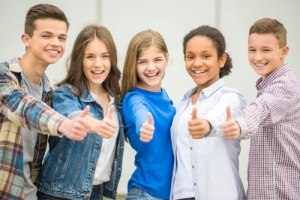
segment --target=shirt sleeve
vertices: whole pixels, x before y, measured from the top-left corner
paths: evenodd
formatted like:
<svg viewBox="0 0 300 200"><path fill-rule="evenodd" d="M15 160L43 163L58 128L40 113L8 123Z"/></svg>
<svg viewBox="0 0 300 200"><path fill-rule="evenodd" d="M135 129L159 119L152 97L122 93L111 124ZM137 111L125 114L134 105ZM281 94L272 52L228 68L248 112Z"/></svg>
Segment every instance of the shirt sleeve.
<svg viewBox="0 0 300 200"><path fill-rule="evenodd" d="M57 130L59 125L65 118L58 113L43 102L35 99L35 98L28 94L19 86L18 81L14 75L4 66L0 66L0 107L1 113L9 119L9 120L22 127L45 134L56 135L60 135Z"/></svg>
<svg viewBox="0 0 300 200"><path fill-rule="evenodd" d="M240 117L235 120L240 124L241 130L241 134L240 138L248 138L252 135L258 130L259 126L268 126L277 123L283 119L296 102L296 100L293 96L293 92L291 92L289 84L287 81L281 80L280 79L275 81L265 88L262 94L257 97L244 111Z"/></svg>
<svg viewBox="0 0 300 200"><path fill-rule="evenodd" d="M227 91L222 92L219 99L218 103L205 115L203 116L198 116L201 118L207 120L210 124L212 128L210 132L210 133L206 135L210 137L219 136L223 136L222 128L221 127L224 122L225 122L226 118L226 108L228 105L231 109L231 112L234 118L235 117L239 117L245 107L246 103L245 99L243 95L237 91L231 91L225 90Z"/></svg>
<svg viewBox="0 0 300 200"><path fill-rule="evenodd" d="M136 133L139 137L140 133L140 129L142 125L147 119L148 109L144 98L137 94L129 94L129 96L125 99L124 100L122 107L125 121L125 125L127 125L131 124L135 126Z"/></svg>

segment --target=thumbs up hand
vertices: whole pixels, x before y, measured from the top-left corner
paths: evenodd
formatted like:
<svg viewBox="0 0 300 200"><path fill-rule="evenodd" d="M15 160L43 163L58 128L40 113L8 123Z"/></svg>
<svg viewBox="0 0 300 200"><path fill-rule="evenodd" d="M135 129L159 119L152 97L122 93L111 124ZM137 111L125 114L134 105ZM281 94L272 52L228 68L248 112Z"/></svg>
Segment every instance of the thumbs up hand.
<svg viewBox="0 0 300 200"><path fill-rule="evenodd" d="M226 139L235 139L239 137L240 135L240 127L239 125L233 117L231 113L230 107L228 106L227 105L226 112L226 120L222 125L222 131Z"/></svg>
<svg viewBox="0 0 300 200"><path fill-rule="evenodd" d="M112 137L114 134L116 130L117 125L113 120L114 106L110 106L107 112L107 116L102 119L104 120L97 120L97 122L95 122L95 131L100 137L108 139Z"/></svg>
<svg viewBox="0 0 300 200"><path fill-rule="evenodd" d="M192 116L188 123L188 129L193 139L200 139L204 137L205 137L205 135L209 133L211 129L211 127L210 123L206 120L201 119L197 117L197 109L195 106L192 111Z"/></svg>
<svg viewBox="0 0 300 200"><path fill-rule="evenodd" d="M64 119L60 124L58 127L58 132L62 133L68 138L74 140L83 140L84 138L87 134L91 126L90 122L85 119L85 117L89 111L91 107L87 106L84 110L79 113L75 118L71 119Z"/></svg>
<svg viewBox="0 0 300 200"><path fill-rule="evenodd" d="M152 140L155 127L154 126L152 114L149 111L148 114L148 119L143 123L141 128L140 131L140 140L144 142L150 142Z"/></svg>

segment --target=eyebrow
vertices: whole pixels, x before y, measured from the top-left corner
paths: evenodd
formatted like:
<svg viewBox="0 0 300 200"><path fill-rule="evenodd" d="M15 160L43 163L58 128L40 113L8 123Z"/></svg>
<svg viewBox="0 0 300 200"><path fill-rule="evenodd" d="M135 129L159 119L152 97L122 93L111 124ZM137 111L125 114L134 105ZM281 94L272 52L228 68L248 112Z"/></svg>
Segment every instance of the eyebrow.
<svg viewBox="0 0 300 200"><path fill-rule="evenodd" d="M48 31L44 31L40 33L44 34L43 33L49 34L53 34L53 32ZM60 34L60 36L64 36L67 37L67 34Z"/></svg>

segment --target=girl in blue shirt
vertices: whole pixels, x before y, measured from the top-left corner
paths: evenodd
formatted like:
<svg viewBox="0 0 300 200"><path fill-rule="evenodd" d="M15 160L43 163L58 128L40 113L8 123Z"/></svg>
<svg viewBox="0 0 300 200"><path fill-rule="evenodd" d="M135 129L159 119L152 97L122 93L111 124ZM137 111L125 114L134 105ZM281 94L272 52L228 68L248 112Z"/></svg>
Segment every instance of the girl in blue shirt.
<svg viewBox="0 0 300 200"><path fill-rule="evenodd" d="M136 168L128 183L128 191L127 200L149 199L169 199L171 182L173 165L173 156L171 142L170 129L175 110L172 101L168 96L167 92L160 86L165 73L165 69L168 63L168 51L165 43L161 35L157 32L150 30L146 30L135 35L132 39L128 48L123 70L121 98L123 99L122 108L124 117L126 137L128 138L131 146L136 151L135 162Z"/></svg>

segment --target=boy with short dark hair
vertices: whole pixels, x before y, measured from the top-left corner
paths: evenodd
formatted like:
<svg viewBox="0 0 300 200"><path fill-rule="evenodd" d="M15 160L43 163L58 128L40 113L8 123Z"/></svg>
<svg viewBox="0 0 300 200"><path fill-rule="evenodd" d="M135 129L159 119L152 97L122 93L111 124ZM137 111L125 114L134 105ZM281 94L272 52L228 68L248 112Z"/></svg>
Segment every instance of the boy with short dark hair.
<svg viewBox="0 0 300 200"><path fill-rule="evenodd" d="M69 23L64 13L58 8L52 5L46 4L40 4L30 8L27 13L25 24L25 34L22 34L22 40L26 47L26 53L20 58L14 58L9 62L0 63L0 157L0 195L1 199L28 199L32 200L37 199L36 193L37 189L33 184L40 169L46 148L47 142L47 134L60 136L64 135L69 138L75 140L82 140L88 132L90 125L84 118L90 108L87 108L75 118L71 120L59 114L49 107L51 105L52 93L49 82L44 73L48 66L58 61L62 56L65 50L67 34Z"/></svg>
<svg viewBox="0 0 300 200"><path fill-rule="evenodd" d="M250 29L248 41L248 56L250 64L257 74L261 76L256 85L258 92L257 98L245 109L240 117L235 119L231 116L230 107L227 108L227 119L222 128L225 138L230 139L251 137L251 143L249 156L248 177L248 184L247 199L263 200L268 199L299 199L300 195L300 89L300 83L292 72L289 65L284 63L284 59L289 52L289 48L286 44L286 30L282 24L275 19L265 18L255 22Z"/></svg>

